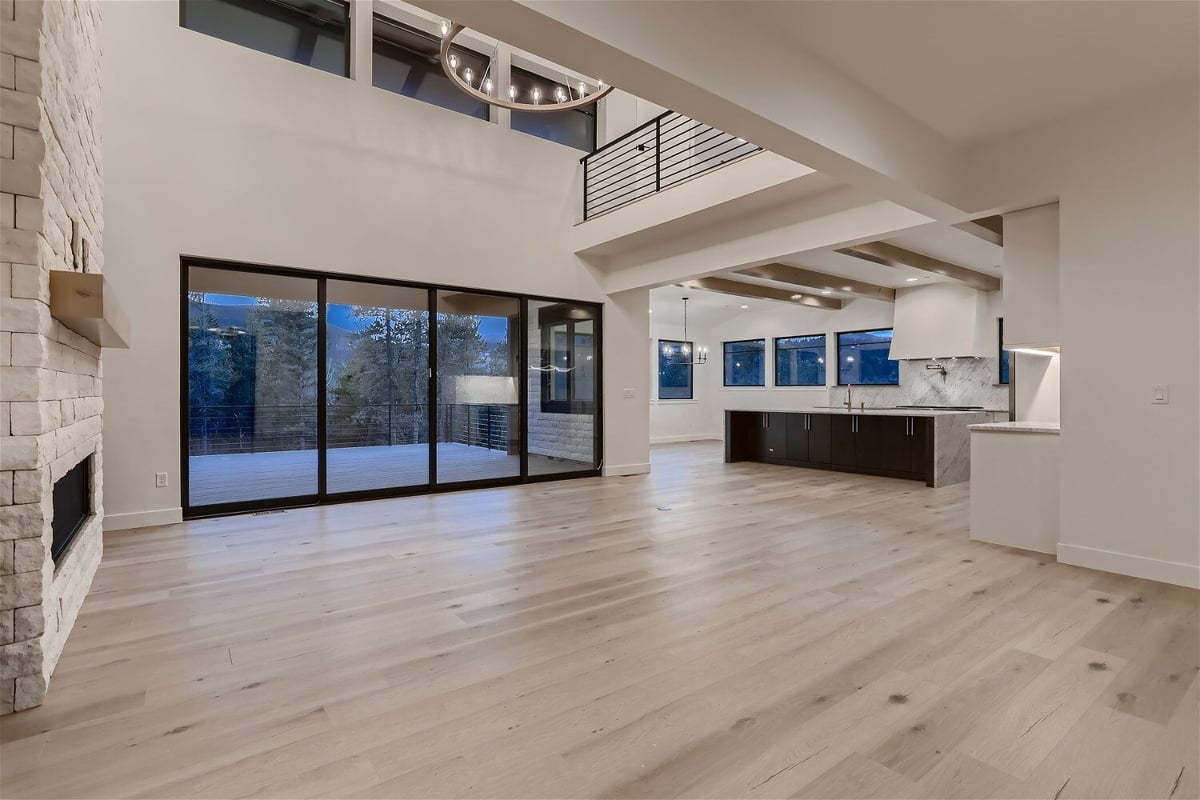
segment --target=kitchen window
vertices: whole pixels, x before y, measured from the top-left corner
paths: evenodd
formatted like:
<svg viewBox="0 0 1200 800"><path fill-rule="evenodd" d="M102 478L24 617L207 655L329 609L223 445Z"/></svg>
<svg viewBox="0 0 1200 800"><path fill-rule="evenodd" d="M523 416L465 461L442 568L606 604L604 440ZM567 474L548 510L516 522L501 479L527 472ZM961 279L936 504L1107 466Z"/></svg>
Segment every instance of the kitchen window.
<svg viewBox="0 0 1200 800"><path fill-rule="evenodd" d="M1004 319L1001 317L997 319L998 327L998 348L999 384L1006 385L1010 383L1010 351L1004 348Z"/></svg>
<svg viewBox="0 0 1200 800"><path fill-rule="evenodd" d="M343 0L180 0L180 26L265 53L342 76L349 76L350 51L348 31L349 4Z"/></svg>
<svg viewBox="0 0 1200 800"><path fill-rule="evenodd" d="M660 340L658 356L659 367L658 378L658 400L693 400L693 388L692 341Z"/></svg>
<svg viewBox="0 0 1200 800"><path fill-rule="evenodd" d="M765 386L765 339L754 339L723 342L723 378L725 386L740 386L761 387Z"/></svg>
<svg viewBox="0 0 1200 800"><path fill-rule="evenodd" d="M824 334L776 338L774 342L775 358L775 386L824 386L826 382L825 360L826 352L826 338Z"/></svg>
<svg viewBox="0 0 1200 800"><path fill-rule="evenodd" d="M893 330L889 329L839 332L837 337L838 385L899 385L899 361L889 358Z"/></svg>

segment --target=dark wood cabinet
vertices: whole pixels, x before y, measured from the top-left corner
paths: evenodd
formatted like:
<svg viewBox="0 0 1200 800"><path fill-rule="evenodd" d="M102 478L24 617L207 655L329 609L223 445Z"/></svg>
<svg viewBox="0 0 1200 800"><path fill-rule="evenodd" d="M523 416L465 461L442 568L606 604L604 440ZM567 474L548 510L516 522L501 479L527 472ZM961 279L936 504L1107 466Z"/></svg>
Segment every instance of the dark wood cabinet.
<svg viewBox="0 0 1200 800"><path fill-rule="evenodd" d="M804 413L787 414L786 429L787 434L786 441L786 457L788 461L797 462L808 462L812 460L810 457L809 422L811 415Z"/></svg>
<svg viewBox="0 0 1200 800"><path fill-rule="evenodd" d="M774 462L785 462L787 458L787 418L800 415L777 412L766 412L761 414L763 429L760 453L762 459Z"/></svg>
<svg viewBox="0 0 1200 800"><path fill-rule="evenodd" d="M857 417L850 415L828 415L831 434L831 442L830 463L836 467L854 468L857 462L856 451L856 440Z"/></svg>
<svg viewBox="0 0 1200 800"><path fill-rule="evenodd" d="M831 414L800 412L768 412L726 411L726 461L750 460L770 463L928 480L932 479L933 451L933 420L927 417L895 416L880 414Z"/></svg>

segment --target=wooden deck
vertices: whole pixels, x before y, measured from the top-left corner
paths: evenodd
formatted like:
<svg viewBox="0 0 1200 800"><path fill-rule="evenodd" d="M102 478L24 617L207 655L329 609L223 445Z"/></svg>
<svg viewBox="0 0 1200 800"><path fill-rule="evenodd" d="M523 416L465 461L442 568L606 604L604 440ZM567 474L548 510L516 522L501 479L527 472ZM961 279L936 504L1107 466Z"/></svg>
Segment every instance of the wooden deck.
<svg viewBox="0 0 1200 800"><path fill-rule="evenodd" d="M1055 563L1054 558L968 540L966 483L934 490L909 481L749 463L723 464L719 444L656 447L651 475L587 479L291 510L271 516L244 515L105 534L104 557L50 685L46 705L0 720L0 798L462 797L519 798L1196 798L1198 757L1197 591Z"/></svg>
<svg viewBox="0 0 1200 800"><path fill-rule="evenodd" d="M303 450L223 455L193 456L189 459L189 485L190 505L196 507L213 504L315 494L317 490L317 450ZM427 444L409 445L336 448L328 450L328 492L333 493L425 485L429 481ZM519 474L519 457L501 451L453 443L440 443L438 447L438 476L441 483L511 477ZM590 464L530 455L530 474L547 474L590 468Z"/></svg>

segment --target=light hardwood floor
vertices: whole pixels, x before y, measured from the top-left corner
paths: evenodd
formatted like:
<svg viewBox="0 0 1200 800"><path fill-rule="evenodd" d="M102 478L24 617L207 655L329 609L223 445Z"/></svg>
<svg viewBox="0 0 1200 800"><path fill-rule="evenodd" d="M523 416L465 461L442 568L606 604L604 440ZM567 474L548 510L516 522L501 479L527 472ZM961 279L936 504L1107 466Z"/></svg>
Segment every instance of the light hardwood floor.
<svg viewBox="0 0 1200 800"><path fill-rule="evenodd" d="M1196 798L1198 791L1198 592L1056 564L1051 558L967 541L967 485L932 490L914 482L751 464L724 465L716 444L657 447L652 476L584 480L228 518L108 535L103 563L50 687L46 706L0 720L0 797L847 797Z"/></svg>

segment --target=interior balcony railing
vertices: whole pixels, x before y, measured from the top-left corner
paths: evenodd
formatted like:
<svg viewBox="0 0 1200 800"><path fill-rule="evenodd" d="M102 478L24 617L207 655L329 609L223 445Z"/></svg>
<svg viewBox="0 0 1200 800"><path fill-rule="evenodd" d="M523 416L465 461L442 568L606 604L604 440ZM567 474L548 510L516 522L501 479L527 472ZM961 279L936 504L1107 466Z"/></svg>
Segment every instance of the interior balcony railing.
<svg viewBox="0 0 1200 800"><path fill-rule="evenodd" d="M584 220L590 219L613 211L682 182L758 152L762 149L742 138L669 110L581 158L584 172Z"/></svg>

